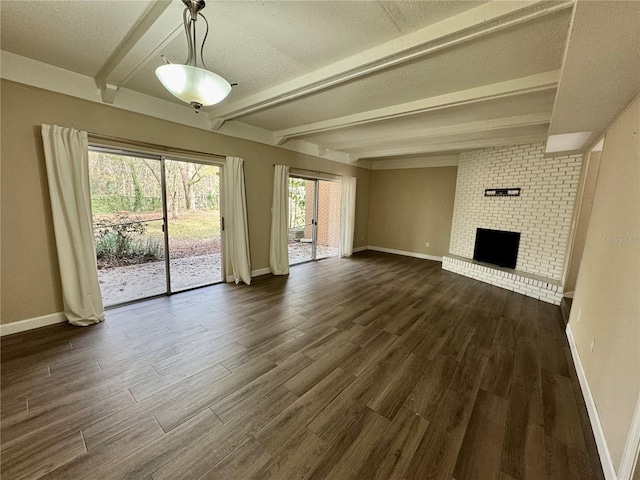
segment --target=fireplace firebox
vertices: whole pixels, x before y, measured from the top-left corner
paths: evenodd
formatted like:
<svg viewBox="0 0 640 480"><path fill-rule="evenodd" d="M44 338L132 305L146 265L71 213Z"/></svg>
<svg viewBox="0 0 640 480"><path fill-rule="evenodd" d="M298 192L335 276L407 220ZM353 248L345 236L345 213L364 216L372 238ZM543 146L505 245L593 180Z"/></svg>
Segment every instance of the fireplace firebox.
<svg viewBox="0 0 640 480"><path fill-rule="evenodd" d="M484 262L508 268L515 269L517 260L520 238L520 232L514 232L477 228L476 238L473 259L480 262Z"/></svg>

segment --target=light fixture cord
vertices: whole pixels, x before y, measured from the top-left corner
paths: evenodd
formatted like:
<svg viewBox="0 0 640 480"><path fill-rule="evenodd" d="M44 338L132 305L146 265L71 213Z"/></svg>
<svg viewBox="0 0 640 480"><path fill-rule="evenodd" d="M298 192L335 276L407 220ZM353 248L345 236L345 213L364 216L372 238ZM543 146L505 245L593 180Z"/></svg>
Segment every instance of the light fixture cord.
<svg viewBox="0 0 640 480"><path fill-rule="evenodd" d="M203 67L207 70L209 70L205 63L204 58L203 52L204 50L204 46L208 35L209 29L209 25L207 20L205 16L200 13L197 14L204 19L206 25L206 29L204 37L202 43L200 52L201 56L201 60Z"/></svg>
<svg viewBox="0 0 640 480"><path fill-rule="evenodd" d="M187 38L188 48L188 57L184 64L197 67L197 49L196 26L196 19L193 18L191 12L187 7L183 12L183 22ZM204 69L208 70L204 60L204 47L209 31L209 25L205 16L198 12L196 15L202 17L206 25L206 29L200 50L201 62Z"/></svg>
<svg viewBox="0 0 640 480"><path fill-rule="evenodd" d="M197 17L195 18L194 19L192 15L190 18L190 24L192 27L193 31L192 36L193 42L192 49L194 57L193 62L193 66L197 68L197 52L196 25L196 21Z"/></svg>
<svg viewBox="0 0 640 480"><path fill-rule="evenodd" d="M186 7L183 13L183 23L185 31L187 37L188 49L188 56L185 62L186 65L192 65L193 58L194 52L193 48L192 37L190 28L191 24L191 19L189 11Z"/></svg>

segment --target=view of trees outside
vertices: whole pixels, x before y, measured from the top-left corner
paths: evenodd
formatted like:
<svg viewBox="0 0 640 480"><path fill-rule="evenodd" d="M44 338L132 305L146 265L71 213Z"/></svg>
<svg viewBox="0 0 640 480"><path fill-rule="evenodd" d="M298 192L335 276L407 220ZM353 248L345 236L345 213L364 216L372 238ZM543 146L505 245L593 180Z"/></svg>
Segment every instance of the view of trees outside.
<svg viewBox="0 0 640 480"><path fill-rule="evenodd" d="M89 153L90 184L97 260L99 273L113 272L118 268L155 263L164 270L165 249L164 244L161 180L161 164L158 160L93 151ZM172 290L176 290L219 281L221 277L220 186L220 167L181 161L165 160L166 194L169 236L169 256L172 270L176 267L177 272L171 276ZM109 280L123 285L132 285L131 279ZM202 262L192 261L196 257L200 257ZM214 275L217 269L219 276Z"/></svg>
<svg viewBox="0 0 640 480"><path fill-rule="evenodd" d="M289 229L304 229L306 210L306 180L297 178L289 178Z"/></svg>

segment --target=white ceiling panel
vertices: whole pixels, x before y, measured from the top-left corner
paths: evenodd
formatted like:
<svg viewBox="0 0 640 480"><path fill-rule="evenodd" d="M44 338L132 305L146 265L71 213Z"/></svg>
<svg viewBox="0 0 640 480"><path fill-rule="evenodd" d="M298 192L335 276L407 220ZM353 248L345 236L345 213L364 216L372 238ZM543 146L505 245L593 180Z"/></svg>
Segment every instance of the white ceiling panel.
<svg viewBox="0 0 640 480"><path fill-rule="evenodd" d="M548 124L535 126L511 128L505 128L489 132L474 132L462 134L448 135L443 135L438 137L426 139L414 139L395 142L387 142L383 145L374 145L363 147L343 150L349 153L355 154L361 158L367 158L370 156L380 156L377 152L389 150L401 149L414 150L417 152L424 148L441 145L456 145L464 142L468 142L484 140L495 138L519 138L529 136L546 136L548 129Z"/></svg>
<svg viewBox="0 0 640 480"><path fill-rule="evenodd" d="M520 95L430 112L412 115L394 119L381 121L299 137L313 143L324 145L358 143L365 141L371 141L388 136L399 135L408 131L417 131L469 123L530 114L551 113L555 96L554 89L530 94Z"/></svg>
<svg viewBox="0 0 640 480"><path fill-rule="evenodd" d="M211 19L208 39L205 44L204 59L208 68L232 83L238 83L228 98L229 101L267 87L278 82L301 74L307 71L306 67L278 51L268 44L241 30L237 30L229 23ZM186 34L182 33L137 72L135 76L123 86L128 88L155 96L182 103L165 90L155 76L155 69L164 64L161 54L173 63L183 63L187 56ZM204 35L204 22L199 22L198 27L198 35ZM204 14L208 13L206 8Z"/></svg>
<svg viewBox="0 0 640 480"><path fill-rule="evenodd" d="M592 144L640 91L640 1L617 1L611 0L606 2L578 1L569 47L567 51L554 114L550 130L551 135L560 135L578 132L590 132L586 145Z"/></svg>
<svg viewBox="0 0 640 480"><path fill-rule="evenodd" d="M3 50L89 76L95 75L130 31L145 14L153 3L151 0L119 1L88 1L55 0L25 1L2 0L1 31L1 45Z"/></svg>
<svg viewBox="0 0 640 480"><path fill-rule="evenodd" d="M377 45L419 28L429 25L479 5L484 2L452 1L424 2L420 1L400 2L349 1L273 1L269 2L217 2L206 8L213 19L231 23L233 27L229 41L234 42L233 34L241 31L255 38L310 69L315 69ZM255 66L270 67L266 61Z"/></svg>

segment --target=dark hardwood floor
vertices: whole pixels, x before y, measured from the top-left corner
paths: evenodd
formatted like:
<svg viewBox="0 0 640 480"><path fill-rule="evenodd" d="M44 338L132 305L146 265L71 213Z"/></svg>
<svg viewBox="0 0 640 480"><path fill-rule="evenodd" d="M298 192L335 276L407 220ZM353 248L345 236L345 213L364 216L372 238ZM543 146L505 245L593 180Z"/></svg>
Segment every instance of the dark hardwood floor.
<svg viewBox="0 0 640 480"><path fill-rule="evenodd" d="M474 480L603 479L596 448L565 336L560 308L444 271L437 262L363 251L349 259L333 259L293 267L289 277L260 276L249 286L220 285L107 311L106 323L86 328L58 325L3 338L1 356L2 479L278 479L340 479Z"/></svg>

